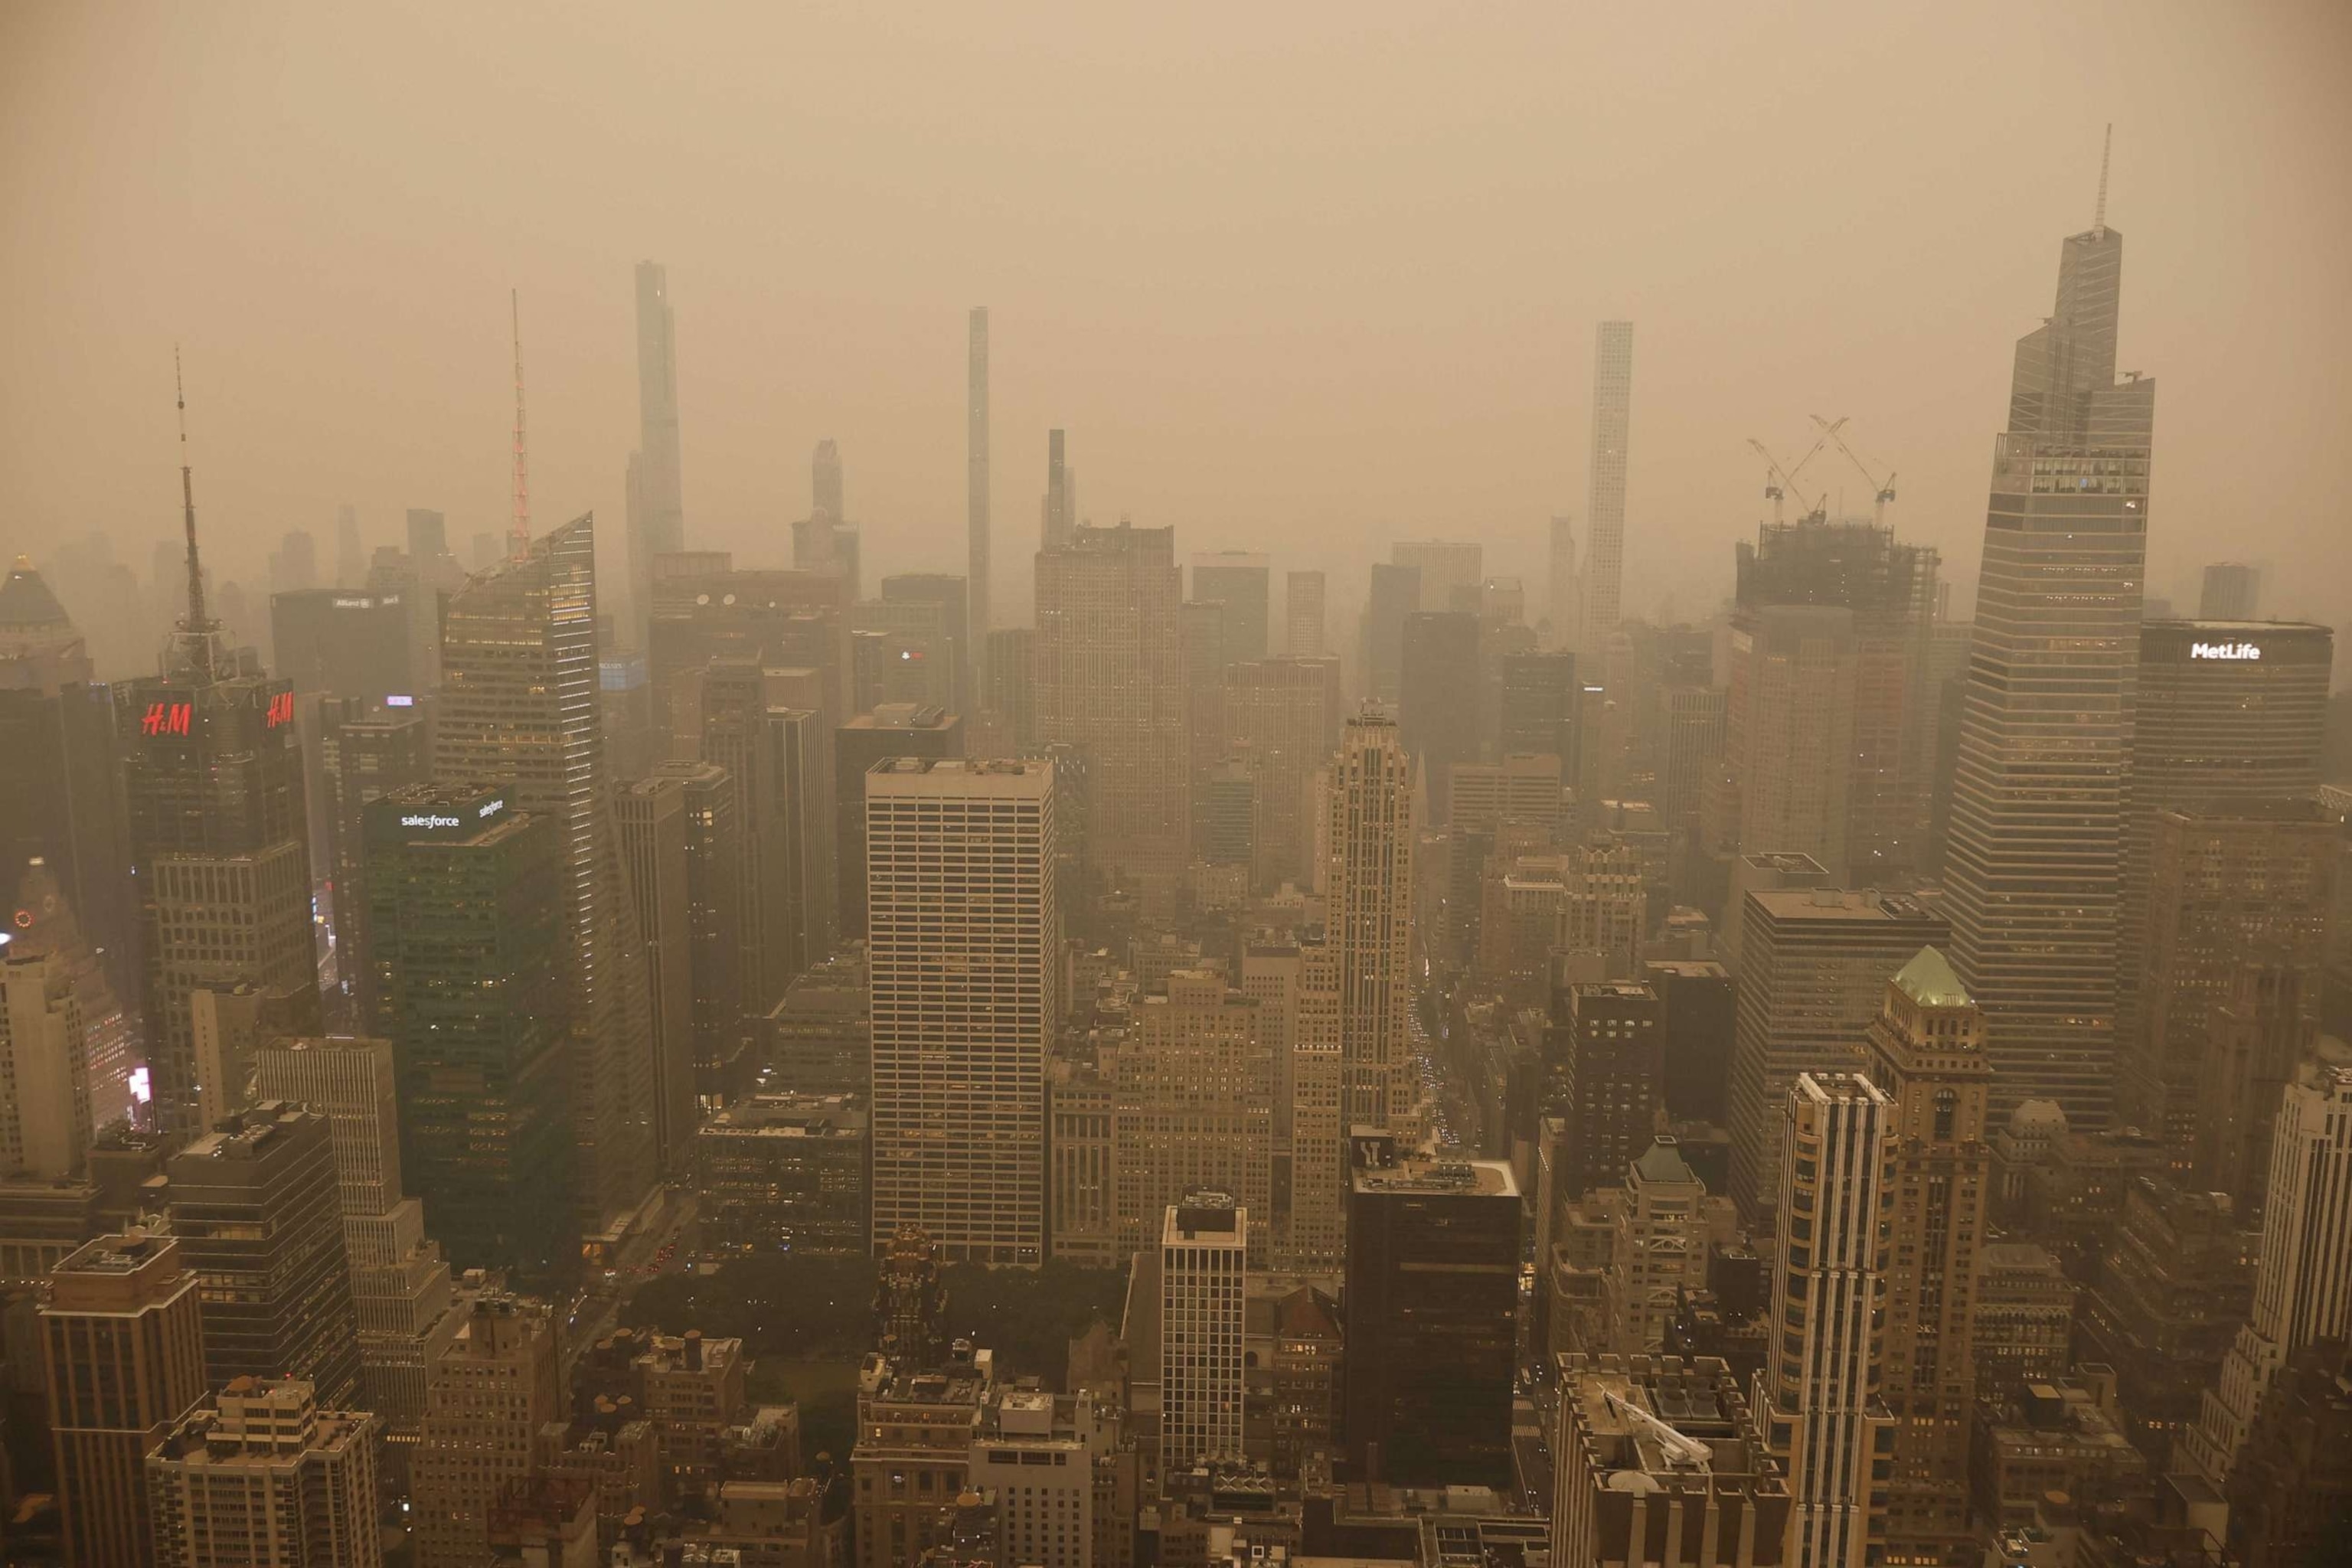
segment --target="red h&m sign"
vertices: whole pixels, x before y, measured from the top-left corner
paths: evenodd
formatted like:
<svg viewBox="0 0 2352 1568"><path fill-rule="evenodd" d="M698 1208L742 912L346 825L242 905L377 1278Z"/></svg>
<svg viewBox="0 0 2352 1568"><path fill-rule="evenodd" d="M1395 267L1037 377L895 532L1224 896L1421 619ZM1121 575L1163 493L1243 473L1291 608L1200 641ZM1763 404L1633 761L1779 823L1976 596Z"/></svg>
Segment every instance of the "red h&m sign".
<svg viewBox="0 0 2352 1568"><path fill-rule="evenodd" d="M156 701L150 704L142 721L142 733L147 736L173 735L186 735L190 733L192 718L192 704L188 702L167 702Z"/></svg>
<svg viewBox="0 0 2352 1568"><path fill-rule="evenodd" d="M266 716L266 728L274 729L289 721L294 718L295 700L291 690L274 694L269 700Z"/></svg>

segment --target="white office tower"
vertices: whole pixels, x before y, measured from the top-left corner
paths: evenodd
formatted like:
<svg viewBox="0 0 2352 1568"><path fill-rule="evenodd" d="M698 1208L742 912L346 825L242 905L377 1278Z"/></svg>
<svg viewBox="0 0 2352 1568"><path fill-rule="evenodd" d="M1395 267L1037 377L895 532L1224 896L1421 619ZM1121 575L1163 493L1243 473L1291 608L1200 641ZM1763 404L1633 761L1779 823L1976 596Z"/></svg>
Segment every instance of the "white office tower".
<svg viewBox="0 0 2352 1568"><path fill-rule="evenodd" d="M1788 1479L1791 1500L1789 1568L1862 1568L1870 1539L1874 1496L1884 1485L1873 1470L1892 1455L1893 1422L1875 1394L1883 1344L1876 1320L1885 1291L1879 1244L1892 1102L1862 1075L1802 1073L1789 1090L1782 1166L1779 1268L1775 1274L1771 1321L1779 1328L1779 1351L1757 1374L1755 1401L1760 1424Z"/></svg>
<svg viewBox="0 0 2352 1568"><path fill-rule="evenodd" d="M873 1247L880 1253L902 1226L922 1226L949 1260L1034 1267L1043 1260L1045 1239L1045 1060L1057 1025L1060 932L1055 875L1056 843L1053 764L1045 762L900 758L880 761L865 777L867 844Z"/></svg>
<svg viewBox="0 0 2352 1568"><path fill-rule="evenodd" d="M2277 1372L2298 1351L2319 1338L2343 1339L2352 1328L2352 1068L2312 1062L2284 1092L2273 1139L2268 1193L2252 1312L2222 1364L2219 1387L2204 1393L2200 1422L2183 1432L2175 1468L2193 1470L2221 1490L2246 1441L2254 1415Z"/></svg>
<svg viewBox="0 0 2352 1568"><path fill-rule="evenodd" d="M1630 321L1601 321L1597 328L1587 516L1588 534L1582 580L1584 608L1576 651L1587 661L1580 668L1596 673L1622 616L1622 578L1625 526L1633 327Z"/></svg>
<svg viewBox="0 0 2352 1568"><path fill-rule="evenodd" d="M1338 951L1340 1049L1346 1093L1343 1111L1349 1125L1395 1129L1414 1110L1408 1089L1413 828L1412 768L1394 721L1370 711L1348 721L1339 751L1325 776L1320 887L1327 899L1327 936Z"/></svg>
<svg viewBox="0 0 2352 1568"><path fill-rule="evenodd" d="M1244 1454L1244 1310L1248 1214L1226 1194L1200 1193L1167 1208L1161 1240L1161 1476L1175 1474L1203 1459L1240 1459Z"/></svg>

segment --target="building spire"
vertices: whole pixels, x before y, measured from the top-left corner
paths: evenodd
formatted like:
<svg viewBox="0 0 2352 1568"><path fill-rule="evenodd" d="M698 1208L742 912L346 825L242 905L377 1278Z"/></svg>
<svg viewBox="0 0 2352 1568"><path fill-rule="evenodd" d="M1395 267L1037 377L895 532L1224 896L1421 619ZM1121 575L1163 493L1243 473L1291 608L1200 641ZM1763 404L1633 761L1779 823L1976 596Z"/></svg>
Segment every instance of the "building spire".
<svg viewBox="0 0 2352 1568"><path fill-rule="evenodd" d="M209 678L213 673L213 625L207 616L198 544L185 418L184 387L179 346L174 344L175 400L182 462L188 607L184 627L185 650L200 674Z"/></svg>
<svg viewBox="0 0 2352 1568"><path fill-rule="evenodd" d="M2105 218L2111 158L2113 125L2107 122L2103 148L2102 165L2093 226L2093 236L2103 239L2107 232Z"/></svg>
<svg viewBox="0 0 2352 1568"><path fill-rule="evenodd" d="M520 332L519 289L510 290L514 353L515 420L513 437L513 510L509 533L509 559L521 560L529 555L530 535L527 475L527 455L523 368Z"/></svg>

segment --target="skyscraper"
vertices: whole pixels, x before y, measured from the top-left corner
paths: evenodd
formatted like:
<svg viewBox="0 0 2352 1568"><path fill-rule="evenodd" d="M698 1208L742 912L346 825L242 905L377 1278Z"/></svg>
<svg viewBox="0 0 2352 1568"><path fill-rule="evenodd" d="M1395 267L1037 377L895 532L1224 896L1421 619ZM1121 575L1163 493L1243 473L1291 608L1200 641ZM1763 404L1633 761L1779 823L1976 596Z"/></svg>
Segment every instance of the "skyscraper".
<svg viewBox="0 0 2352 1568"><path fill-rule="evenodd" d="M1338 742L1339 672L1337 659L1284 658L1235 665L1224 671L1222 689L1226 752L1244 763L1254 783L1252 830L1255 887L1270 891L1286 881L1307 885L1314 839L1314 780Z"/></svg>
<svg viewBox="0 0 2352 1568"><path fill-rule="evenodd" d="M635 269L640 426L639 448L630 456L627 476L627 535L631 569L629 616L640 628L652 614L654 556L685 550L674 319L664 265L645 259Z"/></svg>
<svg viewBox="0 0 2352 1568"><path fill-rule="evenodd" d="M662 1075L666 1097L679 1102L670 1123L677 1137L691 1142L697 1094L725 1097L740 1089L732 1067L742 1048L745 1012L734 931L743 859L735 790L725 770L706 763L674 761L657 766L655 780L679 788L684 815L688 976L690 1034L683 1084L673 1076L678 1065L665 1055Z"/></svg>
<svg viewBox="0 0 2352 1568"><path fill-rule="evenodd" d="M967 434L968 657L976 671L985 671L992 623L989 333L987 306L971 307L968 320ZM977 678L971 683L975 694L986 689Z"/></svg>
<svg viewBox="0 0 2352 1568"><path fill-rule="evenodd" d="M1056 1029L1060 936L1054 864L1056 851L1053 765L1040 762L891 759L866 775L872 1069L873 1237L878 1253L903 1225L921 1225L951 1259L1034 1266L1045 1247L1045 1058Z"/></svg>
<svg viewBox="0 0 2352 1568"><path fill-rule="evenodd" d="M246 986L290 999L296 1010L317 1005L317 958L310 916L311 883L301 761L292 684L267 678L247 655L232 654L221 625L206 610L184 421L181 434L187 601L162 672L116 688L132 866L142 900L147 983L145 1016L157 1119L168 1137L184 1142L204 1125L202 1094L227 1087L199 1082L195 1017L197 995Z"/></svg>
<svg viewBox="0 0 2352 1568"><path fill-rule="evenodd" d="M8 1088L0 1097L0 1169L39 1182L60 1182L81 1173L92 1127L89 1053L84 1016L76 989L73 963L66 953L26 947L20 953L13 941L0 941L0 1079Z"/></svg>
<svg viewBox="0 0 2352 1568"><path fill-rule="evenodd" d="M565 1277L576 1253L568 1059L578 998L568 982L570 885L554 820L515 811L502 790L422 785L394 793L369 809L368 858L375 1010L369 1032L391 1039L400 1084L402 1167L425 1206L428 1229L459 1268L509 1269L531 1278Z"/></svg>
<svg viewBox="0 0 2352 1568"><path fill-rule="evenodd" d="M1240 1458L1244 1454L1244 1340L1249 1213L1228 1194L1202 1191L1164 1206L1160 1237L1160 1474L1176 1475L1201 1461Z"/></svg>
<svg viewBox="0 0 2352 1568"><path fill-rule="evenodd" d="M2200 620L2250 621L2257 616L2262 573L2259 567L2242 562L2221 562L2209 564L2203 568L2199 612Z"/></svg>
<svg viewBox="0 0 2352 1568"><path fill-rule="evenodd" d="M296 1375L310 1381L339 1408L355 1393L361 1366L356 1313L329 1120L289 1103L264 1100L190 1144L168 1162L171 1226L184 1261L200 1278L206 1380L215 1388L238 1376Z"/></svg>
<svg viewBox="0 0 2352 1568"><path fill-rule="evenodd" d="M1601 669L1609 637L1616 631L1622 616L1622 581L1626 508L1633 326L1630 321L1604 321L1598 325L1595 342L1592 419L1588 484L1586 560L1581 573L1584 601L1578 648L1594 671Z"/></svg>
<svg viewBox="0 0 2352 1568"><path fill-rule="evenodd" d="M1990 1154L1984 1117L1990 1070L1984 1058L1983 1017L1939 952L1924 947L1887 984L1885 1007L1870 1026L1871 1077L1888 1096L1889 1183L1894 1201L1883 1259L1886 1281L1883 1398L1895 1426L1885 1521L1886 1554L1893 1562L1939 1563L1966 1543L1969 1534L1968 1469L1976 1384L1973 1358L1980 1248L1987 1232Z"/></svg>
<svg viewBox="0 0 2352 1568"><path fill-rule="evenodd" d="M1479 704L1472 695L1479 687L1481 636L1477 616L1469 611L1421 612L1405 618L1402 641L1400 715L1402 742L1424 784L1433 827L1450 822L1451 771L1454 763L1477 762L1480 754Z"/></svg>
<svg viewBox="0 0 2352 1568"><path fill-rule="evenodd" d="M655 1187L654 1078L635 910L624 897L598 711L593 517L584 515L532 541L528 554L470 579L448 599L443 617L443 684L436 723L436 777L457 786L498 781L512 808L551 820L564 872L571 995L568 1054L578 1214L583 1233L599 1237L629 1217Z"/></svg>
<svg viewBox="0 0 2352 1568"><path fill-rule="evenodd" d="M1745 896L1737 966L1737 995L1729 1090L1732 1194L1750 1218L1767 1212L1781 1192L1782 1109L1790 1085L1801 1072L1820 1075L1863 1070L1866 1029L1884 1004L1885 984L1923 947L1949 942L1950 929L1937 914L1913 898L1816 888L1755 890Z"/></svg>
<svg viewBox="0 0 2352 1568"><path fill-rule="evenodd" d="M1076 525L1070 497L1065 455L1065 431L1057 427L1049 431L1047 485L1042 505L1041 551L1050 551L1065 548L1071 542Z"/></svg>
<svg viewBox="0 0 2352 1568"><path fill-rule="evenodd" d="M812 459L812 517L829 519L836 522L845 521L843 469L838 446L833 437L824 437L816 444Z"/></svg>
<svg viewBox="0 0 2352 1568"><path fill-rule="evenodd" d="M273 1041L257 1057L256 1087L260 1099L300 1101L328 1118L360 1342L361 1369L356 1405L376 1417L385 1447L385 1474L404 1490L423 1415L425 1366L456 1325L447 1319L452 1300L452 1273L437 1244L426 1238L421 1203L404 1194L395 1062L390 1042L376 1038L344 1037Z"/></svg>
<svg viewBox="0 0 2352 1568"><path fill-rule="evenodd" d="M1273 1010L1250 994L1228 990L1222 974L1181 969L1169 974L1167 995L1145 997L1137 1007L1130 1039L1101 1049L1101 1068L1112 1083L1111 1168L1118 1257L1130 1257L1147 1247L1164 1213L1196 1191L1217 1191L1260 1216L1261 1232L1271 1211L1278 1023L1262 1017ZM1262 1233L1250 1238L1256 1265L1265 1265L1268 1237Z"/></svg>
<svg viewBox="0 0 2352 1568"><path fill-rule="evenodd" d="M1997 441L1945 867L1956 969L1986 1011L1996 1121L2027 1099L2057 1100L2078 1131L2107 1123L2114 1089L2125 785L2138 660L2155 394L2154 381L2116 374L2122 237L2105 226L2102 208L2092 228L2063 240L2054 310L2017 345L2008 430Z"/></svg>
<svg viewBox="0 0 2352 1568"><path fill-rule="evenodd" d="M1326 858L1317 880L1326 898L1328 928L1338 956L1339 1050L1343 1075L1345 1124L1390 1131L1411 1115L1409 1047L1413 855L1415 845L1411 765L1393 721L1369 711L1349 721L1323 784L1324 826L1318 843Z"/></svg>
<svg viewBox="0 0 2352 1568"><path fill-rule="evenodd" d="M1481 587L1485 579L1482 545L1475 542L1430 540L1399 542L1392 546L1391 558L1396 565L1413 569L1417 573L1418 598L1412 608L1422 614L1465 610L1475 615L1480 607Z"/></svg>
<svg viewBox="0 0 2352 1568"><path fill-rule="evenodd" d="M2204 1393L2200 1421L2183 1431L2179 1456L2216 1489L2225 1488L2271 1383L2295 1354L2317 1340L2343 1341L2352 1330L2352 1068L2312 1061L2285 1093L2276 1125L2252 1311L2225 1359L2218 1384Z"/></svg>
<svg viewBox="0 0 2352 1568"><path fill-rule="evenodd" d="M1585 597L1573 516L1557 513L1550 519L1547 618L1543 646L1548 648L1572 652L1580 646Z"/></svg>
<svg viewBox="0 0 2352 1568"><path fill-rule="evenodd" d="M155 1563L143 1454L205 1394L205 1373L196 1274L185 1266L175 1240L136 1230L95 1238L56 1267L38 1314L68 1562L143 1568Z"/></svg>
<svg viewBox="0 0 2352 1568"><path fill-rule="evenodd" d="M1370 565L1367 603L1361 620L1360 665L1365 700L1396 703L1401 689L1404 618L1418 611L1421 592L1419 570L1415 567L1376 562Z"/></svg>
<svg viewBox="0 0 2352 1568"><path fill-rule="evenodd" d="M1286 573L1285 611L1286 635L1283 651L1295 658L1320 658L1327 653L1327 585L1325 574L1319 571L1293 571Z"/></svg>
<svg viewBox="0 0 2352 1568"><path fill-rule="evenodd" d="M665 772L625 785L614 793L614 810L619 846L642 942L656 1094L652 1107L657 1163L666 1175L682 1175L690 1161L695 1121L696 1047L694 1029L693 921L691 916L687 779ZM733 803L714 763L685 763L709 779L702 820L710 818L707 796L719 796L719 812L731 821Z"/></svg>
<svg viewBox="0 0 2352 1568"><path fill-rule="evenodd" d="M329 698L317 704L318 798L326 820L317 837L324 845L326 870L332 884L330 902L337 987L326 1019L331 1027L369 1027L377 1007L366 872L366 807L388 793L428 781L432 764L430 723L415 706L371 708L362 700Z"/></svg>
<svg viewBox="0 0 2352 1568"><path fill-rule="evenodd" d="M2132 1096L2130 1061L2144 1047L2153 1021L2139 970L2151 936L2152 858L2158 818L2168 809L2187 808L2200 816L2224 815L2223 803L2312 796L2320 782L2334 637L2330 627L2308 623L2158 620L2141 623L2138 638L2137 687L2126 811L2121 952L2125 956L2116 1049L2125 1063L2123 1113L2147 1119L2150 1109Z"/></svg>
<svg viewBox="0 0 2352 1568"><path fill-rule="evenodd" d="M1227 665L1265 658L1269 652L1271 573L1267 556L1241 551L1195 552L1192 563L1192 599L1223 603L1223 662Z"/></svg>
<svg viewBox="0 0 2352 1568"><path fill-rule="evenodd" d="M1065 546L1038 553L1034 686L1038 739L1077 745L1087 753L1089 809L1088 843L1094 864L1114 877L1173 880L1183 873L1189 855L1189 774L1180 632L1181 570L1173 560L1173 528L1139 529L1123 523L1116 528L1077 527Z"/></svg>
<svg viewBox="0 0 2352 1568"><path fill-rule="evenodd" d="M1648 984L1625 982L1583 982L1555 990L1547 1052L1554 1050L1560 1113L1565 1121L1558 1180L1561 1195L1573 1202L1595 1189L1622 1184L1630 1166L1653 1145L1664 1063L1664 1008L1657 992Z"/></svg>
<svg viewBox="0 0 2352 1568"><path fill-rule="evenodd" d="M1892 1103L1864 1076L1801 1073L1787 1091L1780 1179L1781 1254L1772 1289L1772 1321L1782 1326L1782 1348L1757 1375L1754 1405L1792 1498L1789 1561L1811 1568L1860 1568L1867 1561L1885 1484L1877 1472L1890 1415L1878 1396L1885 1279L1881 1233Z"/></svg>

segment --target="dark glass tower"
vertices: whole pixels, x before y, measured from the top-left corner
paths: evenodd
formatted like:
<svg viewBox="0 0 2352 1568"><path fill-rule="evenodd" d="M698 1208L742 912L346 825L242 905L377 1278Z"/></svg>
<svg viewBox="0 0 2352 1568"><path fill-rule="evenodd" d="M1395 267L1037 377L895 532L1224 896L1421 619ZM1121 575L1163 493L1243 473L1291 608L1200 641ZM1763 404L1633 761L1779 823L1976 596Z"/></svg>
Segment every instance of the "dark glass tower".
<svg viewBox="0 0 2352 1568"><path fill-rule="evenodd" d="M2155 392L2153 381L2116 374L2122 237L2101 222L2063 241L2054 311L2016 347L2009 427L1998 439L1961 726L1946 869L1956 966L1986 1011L1995 1125L2024 1099L2055 1099L2079 1131L2105 1125L2114 1100L2126 778L2138 662Z"/></svg>
<svg viewBox="0 0 2352 1568"><path fill-rule="evenodd" d="M567 879L556 818L516 810L509 790L478 785L416 785L394 792L367 807L366 830L374 1012L370 1031L393 1041L399 1089L403 1167L414 1194L424 1202L429 1234L446 1249L454 1268L506 1268L537 1279L561 1274L572 1255L572 1133L566 1112L566 1046L579 998L568 984Z"/></svg>

